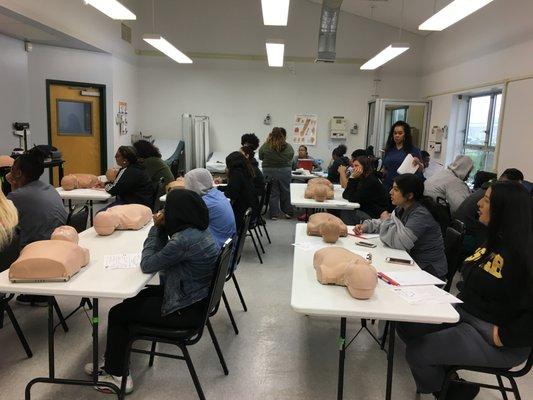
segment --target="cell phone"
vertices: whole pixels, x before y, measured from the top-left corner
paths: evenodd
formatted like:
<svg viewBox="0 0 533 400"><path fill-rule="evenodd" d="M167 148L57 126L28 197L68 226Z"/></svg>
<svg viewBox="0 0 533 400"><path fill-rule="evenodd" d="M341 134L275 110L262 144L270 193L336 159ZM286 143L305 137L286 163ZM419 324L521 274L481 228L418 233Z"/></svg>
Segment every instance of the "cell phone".
<svg viewBox="0 0 533 400"><path fill-rule="evenodd" d="M377 245L373 243L362 241L356 241L355 244L361 246L370 248L374 248L378 246Z"/></svg>
<svg viewBox="0 0 533 400"><path fill-rule="evenodd" d="M396 258L390 257L385 258L386 262L398 264L407 265L412 265L414 264L413 260L408 259Z"/></svg>

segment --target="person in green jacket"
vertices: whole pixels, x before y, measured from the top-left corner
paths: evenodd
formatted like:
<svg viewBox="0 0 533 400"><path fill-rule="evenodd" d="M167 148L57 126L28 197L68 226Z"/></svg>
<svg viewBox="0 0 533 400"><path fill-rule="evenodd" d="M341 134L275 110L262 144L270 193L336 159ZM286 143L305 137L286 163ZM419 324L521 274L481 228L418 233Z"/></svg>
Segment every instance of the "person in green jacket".
<svg viewBox="0 0 533 400"><path fill-rule="evenodd" d="M148 141L144 140L139 140L133 144L138 154L138 156L141 160L146 172L150 178L155 189L162 177L163 183L162 189L158 195L160 196L165 194L165 189L168 184L174 180L174 177L169 167L161 158L161 154L158 148Z"/></svg>
<svg viewBox="0 0 533 400"><path fill-rule="evenodd" d="M291 219L294 211L291 204L290 195L291 167L294 154L294 150L291 145L286 142L286 136L284 128L275 127L269 135L266 141L259 149L259 157L262 162L262 167L265 178L272 180L272 190L269 205L269 217L274 220L278 218L282 212L286 218Z"/></svg>

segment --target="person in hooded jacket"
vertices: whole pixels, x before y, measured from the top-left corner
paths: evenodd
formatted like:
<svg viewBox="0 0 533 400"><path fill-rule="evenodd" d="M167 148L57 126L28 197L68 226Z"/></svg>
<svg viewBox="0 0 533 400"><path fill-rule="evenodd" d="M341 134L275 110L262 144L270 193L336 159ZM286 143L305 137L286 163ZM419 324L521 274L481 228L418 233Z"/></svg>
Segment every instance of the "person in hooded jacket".
<svg viewBox="0 0 533 400"><path fill-rule="evenodd" d="M452 214L458 209L461 204L470 194L470 190L465 182L473 168L473 163L471 157L464 155L459 155L447 168L432 175L425 181L425 185L424 195L432 198L436 201L438 196L444 199L450 204L450 210Z"/></svg>
<svg viewBox="0 0 533 400"><path fill-rule="evenodd" d="M219 249L209 229L209 211L201 197L195 192L185 189L175 189L167 195L164 211L154 215L154 225L150 230L144 244L140 266L143 273L152 274L158 272L165 274L161 285L148 287L134 297L127 299L111 308L108 316L107 337L105 362L98 367L99 381L114 384L120 387L123 371L125 354L130 337L129 326L140 323L176 329L191 329L199 326L208 306L208 295L211 282L214 277ZM132 378L127 376L126 393L131 393L133 389ZM85 365L85 372L91 376L93 370L93 363ZM97 385L96 390L109 393L109 388Z"/></svg>

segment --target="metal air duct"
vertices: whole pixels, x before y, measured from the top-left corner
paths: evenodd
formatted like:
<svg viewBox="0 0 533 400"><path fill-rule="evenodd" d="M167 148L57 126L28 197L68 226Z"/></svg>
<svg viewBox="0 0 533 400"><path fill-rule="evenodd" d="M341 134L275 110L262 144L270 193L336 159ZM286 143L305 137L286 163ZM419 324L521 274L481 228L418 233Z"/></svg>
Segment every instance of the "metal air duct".
<svg viewBox="0 0 533 400"><path fill-rule="evenodd" d="M336 48L336 38L338 21L342 0L323 0L320 22L320 26L318 44L318 54L315 62L326 62L331 63L335 62L336 54L335 50Z"/></svg>

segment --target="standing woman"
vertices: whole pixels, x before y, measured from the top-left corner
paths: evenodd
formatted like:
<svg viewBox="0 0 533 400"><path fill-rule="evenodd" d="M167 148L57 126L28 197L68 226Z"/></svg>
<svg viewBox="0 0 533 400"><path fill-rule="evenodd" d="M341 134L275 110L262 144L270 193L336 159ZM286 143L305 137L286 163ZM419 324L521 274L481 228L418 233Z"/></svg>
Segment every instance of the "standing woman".
<svg viewBox="0 0 533 400"><path fill-rule="evenodd" d="M416 163L419 168L417 173L422 179L424 167L421 161L422 157L419 149L413 146L412 141L411 129L410 125L403 121L398 121L391 126L387 141L382 163L382 171L384 172L385 176L383 184L387 192L391 190L392 188L394 178L398 175L397 171L407 155L410 154L414 157L414 164Z"/></svg>
<svg viewBox="0 0 533 400"><path fill-rule="evenodd" d="M141 161L147 174L151 181L154 188L157 187L161 179L163 179L163 186L161 191L158 196L165 194L165 189L168 184L174 180L174 177L169 167L162 159L161 153L158 148L148 141L144 140L139 140L133 144L133 146L137 152L137 154Z"/></svg>
<svg viewBox="0 0 533 400"><path fill-rule="evenodd" d="M117 197L117 200L107 207L123 204L141 204L153 208L155 186L154 187L144 168L140 163L135 148L131 146L120 146L115 155L115 159L120 169L114 181L105 185L105 190L111 195Z"/></svg>
<svg viewBox="0 0 533 400"><path fill-rule="evenodd" d="M291 145L286 142L286 134L284 129L275 127L269 135L266 141L259 150L259 157L262 161L263 172L266 178L271 180L272 184L272 190L269 205L269 217L274 220L278 218L282 212L287 219L292 218L293 212L290 197L290 188L292 160L294 155L294 151Z"/></svg>
<svg viewBox="0 0 533 400"><path fill-rule="evenodd" d="M533 271L531 198L521 184L514 182L498 182L491 186L479 202L479 221L489 229L486 242L464 261L459 297L464 303L455 305L460 317L459 323L435 325L404 323L398 327L398 334L406 344L406 358L420 393L431 393L438 396L449 366L458 365L511 369L525 361L533 345ZM474 385L451 384L446 399L475 399L480 387Z"/></svg>
<svg viewBox="0 0 533 400"><path fill-rule="evenodd" d="M252 220L255 220L259 214L259 203L257 194L253 182L253 172L250 164L247 158L238 150L229 154L226 158L226 164L228 179L228 183L226 187L219 187L231 201L237 228L237 232L239 232L243 222L245 212L250 206L252 209Z"/></svg>

